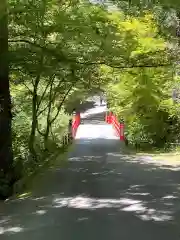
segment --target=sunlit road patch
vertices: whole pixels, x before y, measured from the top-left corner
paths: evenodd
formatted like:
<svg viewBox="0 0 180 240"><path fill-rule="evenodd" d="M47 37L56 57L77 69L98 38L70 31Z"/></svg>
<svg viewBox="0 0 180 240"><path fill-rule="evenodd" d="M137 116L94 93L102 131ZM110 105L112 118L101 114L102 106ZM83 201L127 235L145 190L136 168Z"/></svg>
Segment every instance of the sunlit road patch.
<svg viewBox="0 0 180 240"><path fill-rule="evenodd" d="M100 118L103 118L98 120L101 122L101 123L97 125L93 124L90 124L90 120L88 124L81 124L78 129L76 136L76 139L86 139L84 138L93 139L99 139L97 138L106 139L118 139L112 126L113 125L109 125L104 122L104 118L102 117ZM107 108L106 106L95 106L97 107L88 110L84 113L81 113L81 119L85 119L90 118L93 122L93 120L97 114L105 113Z"/></svg>
<svg viewBox="0 0 180 240"><path fill-rule="evenodd" d="M112 126L110 125L105 124L97 125L90 124L86 124L84 125L80 125L77 131L76 138L77 139L111 139L118 139L118 138L115 134L115 132Z"/></svg>

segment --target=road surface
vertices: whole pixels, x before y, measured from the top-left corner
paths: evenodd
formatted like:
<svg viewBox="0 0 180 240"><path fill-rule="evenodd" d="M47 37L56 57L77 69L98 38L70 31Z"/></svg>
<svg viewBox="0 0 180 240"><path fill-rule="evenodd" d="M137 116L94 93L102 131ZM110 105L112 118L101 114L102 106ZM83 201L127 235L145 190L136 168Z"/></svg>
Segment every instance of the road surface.
<svg viewBox="0 0 180 240"><path fill-rule="evenodd" d="M32 192L32 196L23 199L8 201L0 205L0 240L47 240L51 239L56 240L121 240L171 240L180 240L180 173L174 167L162 165L158 166L154 164L146 158L129 155L123 150L123 147L115 135L111 126L102 122L105 109L105 106L100 106L95 105L92 109L82 113L83 122L78 131L76 140L68 154L68 163L67 167L62 169L61 167L51 168L42 174Z"/></svg>

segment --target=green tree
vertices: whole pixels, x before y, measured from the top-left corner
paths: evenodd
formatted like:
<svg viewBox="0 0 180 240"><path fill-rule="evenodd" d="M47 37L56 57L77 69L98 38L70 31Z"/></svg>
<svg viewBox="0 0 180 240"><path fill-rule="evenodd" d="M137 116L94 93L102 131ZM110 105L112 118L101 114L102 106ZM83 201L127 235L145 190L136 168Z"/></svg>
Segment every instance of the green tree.
<svg viewBox="0 0 180 240"><path fill-rule="evenodd" d="M166 41L157 35L158 29L153 18L149 13L143 17L136 18L132 17L122 23L128 32L130 28L133 36L135 33L138 44L134 45L129 58L136 62L136 66L141 62L141 67L132 68L114 72L115 77L107 86L107 95L112 111L117 114L119 118L123 116L126 126L126 135L129 141L133 144L137 143L139 144L145 142L149 144L149 145L162 146L172 140L172 136L176 132L178 125L172 130L172 125L179 120L177 112L173 106L173 102L171 98L171 91L174 80L172 77L172 71L171 66L167 67L161 65L151 68L148 66L149 61L151 64L160 63L161 59L167 63L169 56L166 50ZM150 53L147 58L147 52Z"/></svg>

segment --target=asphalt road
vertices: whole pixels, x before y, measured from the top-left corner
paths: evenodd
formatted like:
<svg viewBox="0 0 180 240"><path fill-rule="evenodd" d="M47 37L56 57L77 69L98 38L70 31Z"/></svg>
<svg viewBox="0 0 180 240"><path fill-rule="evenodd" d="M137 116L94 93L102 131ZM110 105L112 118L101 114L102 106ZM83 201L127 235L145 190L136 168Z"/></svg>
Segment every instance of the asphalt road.
<svg viewBox="0 0 180 240"><path fill-rule="evenodd" d="M171 240L180 240L180 174L177 169L162 165L157 166L145 158L127 154L119 140L115 135L111 126L107 125L102 121L104 116L105 106L99 107L95 105L92 110L86 110L82 113L83 123L78 131L76 140L68 154L68 164L66 168L61 168L57 166L48 170L42 174L34 187L32 196L27 198L17 200L9 201L0 205L0 240L47 240L51 239L56 240L97 240L101 239L106 240Z"/></svg>

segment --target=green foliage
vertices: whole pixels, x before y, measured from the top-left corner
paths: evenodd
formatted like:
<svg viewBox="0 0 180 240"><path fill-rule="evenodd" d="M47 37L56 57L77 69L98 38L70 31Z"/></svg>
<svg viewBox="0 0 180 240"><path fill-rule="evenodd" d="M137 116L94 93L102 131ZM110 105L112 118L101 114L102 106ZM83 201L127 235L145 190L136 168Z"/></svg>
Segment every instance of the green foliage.
<svg viewBox="0 0 180 240"><path fill-rule="evenodd" d="M164 72L160 70L118 70L118 68L130 67L145 65L152 66L165 65L170 63L167 53L164 40L158 37L158 29L152 14L148 11L144 17L128 17L121 12L110 12L101 6L94 5L86 1L63 2L57 5L56 1L48 0L32 2L19 0L10 2L10 40L11 73L14 87L21 89L21 94L15 93L14 120L14 129L21 129L20 133L14 132L14 146L21 145L16 156L27 155L29 150L32 155L47 148L47 141L54 141L59 146L61 139L56 136L67 126L68 118L63 112L64 110L70 113L86 98L90 91L96 91L103 88L108 84L112 92L108 92L109 97L113 97L114 107L118 113L138 118L145 113L140 103L152 104L152 111L156 111L159 102L156 96L160 92L156 86L159 82L154 83L146 79L154 78L158 79L161 74L161 81L169 75L169 70ZM114 93L119 96L114 98ZM153 93L149 93L150 87ZM132 98L134 99L132 110ZM119 92L120 87L123 91Z"/></svg>
<svg viewBox="0 0 180 240"><path fill-rule="evenodd" d="M172 69L167 67L151 68L143 68L138 68L116 72L114 83L109 83L106 89L109 103L112 111L124 118L126 126L126 136L130 143L136 145L153 145L159 147L161 147L170 143L175 140L179 126L180 121L177 109L174 105L171 96L172 88L175 80L172 76ZM166 46L164 40L156 35L157 28L152 17L149 14L146 16L126 21L122 24L128 29L131 29L136 36L138 43L131 52L131 56L141 62L146 60L144 56L146 52L151 52L152 55L148 58L148 61L159 62L159 58L162 52L163 58L168 60L168 56L164 50Z"/></svg>
<svg viewBox="0 0 180 240"><path fill-rule="evenodd" d="M115 26L111 27L111 23L107 25L108 13L103 8L93 5L86 1L69 1L58 3L52 0L25 1L21 0L17 1L10 0L9 31L9 36L11 80L11 92L13 99L13 138L14 160L18 175L25 175L43 164L45 154L53 152L57 147L61 147L63 137L68 131L68 124L72 110L78 106L81 101L85 100L89 91L99 86L100 81L96 82L99 76L99 62L104 61L110 62L115 52L118 58L117 51L108 51L115 38L117 39ZM104 37L109 37L106 42ZM108 35L110 28L112 33Z"/></svg>
<svg viewBox="0 0 180 240"><path fill-rule="evenodd" d="M13 141L14 159L14 163L16 167L17 171L17 175L21 174L25 175L31 173L34 169L34 163L31 162L29 156L29 150L28 143L31 127L31 102L30 95L27 90L25 86L21 85L16 86L12 85L11 90L12 95L13 99L13 115L14 113L13 122ZM49 136L48 143L48 150L51 152L55 151L57 147L62 147L62 143L61 143L63 135L66 134L68 124L69 116L62 111L61 111L56 120L53 122ZM36 151L39 156L39 164L41 164L41 161L44 161L43 157L44 157L43 151L44 147L43 142L43 137L37 131L35 141L35 145ZM39 127L41 131L46 130L46 113L45 111L38 117ZM44 108L44 106L41 107ZM23 171L23 173L20 172Z"/></svg>
<svg viewBox="0 0 180 240"><path fill-rule="evenodd" d="M179 8L179 2L180 4L179 0L152 0L148 1L142 0L141 2L137 0L130 0L132 1L126 0L112 0L111 2L115 3L116 4L121 7L122 6L125 4L127 6L131 8L132 6L132 9L135 5L137 8L137 9L146 8L146 9L151 7L155 5L160 5L164 7L165 8Z"/></svg>

